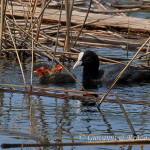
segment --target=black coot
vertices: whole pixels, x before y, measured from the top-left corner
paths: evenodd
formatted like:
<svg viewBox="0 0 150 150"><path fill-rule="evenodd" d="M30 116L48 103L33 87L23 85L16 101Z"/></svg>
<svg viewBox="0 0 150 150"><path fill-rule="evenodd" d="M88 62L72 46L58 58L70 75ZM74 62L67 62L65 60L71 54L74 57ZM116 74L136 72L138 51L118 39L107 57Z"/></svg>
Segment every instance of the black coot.
<svg viewBox="0 0 150 150"><path fill-rule="evenodd" d="M105 65L99 68L99 59L95 52L91 51L85 51L87 52L83 52L79 53L78 59L73 68L74 69L80 66L83 66L83 86L86 88L92 88L98 85L109 85L114 81L117 76L122 70L125 66L121 64ZM145 82L150 82L150 69L138 67L129 66L124 73L120 78L117 83L120 84L138 83Z"/></svg>

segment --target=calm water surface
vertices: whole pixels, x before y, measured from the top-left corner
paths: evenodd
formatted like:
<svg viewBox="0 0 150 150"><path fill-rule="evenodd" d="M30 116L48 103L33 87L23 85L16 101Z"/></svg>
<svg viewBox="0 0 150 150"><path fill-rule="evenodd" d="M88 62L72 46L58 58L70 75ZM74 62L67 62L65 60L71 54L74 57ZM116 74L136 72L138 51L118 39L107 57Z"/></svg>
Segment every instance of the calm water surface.
<svg viewBox="0 0 150 150"><path fill-rule="evenodd" d="M101 140L112 140L116 138L123 139L128 139L133 138L131 131L124 117L118 104L114 103L103 102L101 106L101 112L98 111L96 106L83 106L81 102L77 100L72 100L60 99L52 98L44 96L30 96L26 94L10 93L6 93L0 92L0 144L5 143L38 143L61 142L77 142ZM148 105L124 104L125 109L130 119L139 138L150 138L150 108ZM128 86L116 86L110 93L118 92L120 99L137 102L139 101L146 102L150 102L150 87L149 82L148 84L144 84ZM19 67L15 61L8 60L10 61L1 61L0 66L1 70L0 77L0 83L9 84L17 84L22 85L23 83L22 78ZM54 149L63 149L67 150L78 149L91 149L95 150L99 149L104 150L115 149L121 150L130 149L135 150L139 149L146 150L150 148L149 146L134 146L130 147L126 146L121 147L119 146L83 146L81 147L75 146L71 147L56 147L40 148L45 150ZM30 84L30 63L27 62L23 67L25 72L26 79L28 84ZM82 90L77 84L73 85L66 85L65 87L59 86L50 85L46 87L59 88L71 89L78 90ZM80 82L82 81L82 68L78 68L77 70L71 70L77 77ZM38 78L34 74L33 79L33 86L41 86L38 82ZM110 51L109 56L114 54L111 50L106 51L104 53L104 49L101 49L100 54L106 56L108 51ZM108 87L102 87L94 90L94 91L103 92L107 91ZM123 57L126 57L126 52L119 50ZM39 148L22 148L25 149L41 149ZM134 54L131 52L129 58ZM113 96L109 96L107 98L114 98ZM94 49L94 51L98 52L98 49ZM21 149L20 147L15 149Z"/></svg>

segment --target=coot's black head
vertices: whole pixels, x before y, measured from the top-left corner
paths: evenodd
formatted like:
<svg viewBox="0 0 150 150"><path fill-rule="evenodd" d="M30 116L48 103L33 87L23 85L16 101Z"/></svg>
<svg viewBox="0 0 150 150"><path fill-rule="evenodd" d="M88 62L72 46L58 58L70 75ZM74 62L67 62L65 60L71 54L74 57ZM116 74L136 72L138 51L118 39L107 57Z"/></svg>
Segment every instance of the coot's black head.
<svg viewBox="0 0 150 150"><path fill-rule="evenodd" d="M78 58L78 59L73 68L74 69L80 66L84 66L84 71L94 73L98 72L99 64L99 59L96 53L92 51L87 51L85 52L80 52Z"/></svg>

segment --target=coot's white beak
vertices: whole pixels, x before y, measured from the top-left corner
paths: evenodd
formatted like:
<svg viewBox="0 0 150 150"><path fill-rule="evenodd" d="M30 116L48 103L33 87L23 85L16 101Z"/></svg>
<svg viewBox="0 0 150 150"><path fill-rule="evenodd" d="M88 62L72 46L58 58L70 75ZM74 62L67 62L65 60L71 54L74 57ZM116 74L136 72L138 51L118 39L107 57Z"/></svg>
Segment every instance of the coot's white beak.
<svg viewBox="0 0 150 150"><path fill-rule="evenodd" d="M82 65L82 61L77 61L73 67L73 69L74 69Z"/></svg>
<svg viewBox="0 0 150 150"><path fill-rule="evenodd" d="M73 65L73 69L74 69L82 65L82 60L84 53L85 52L80 52L78 58L78 59L74 66Z"/></svg>

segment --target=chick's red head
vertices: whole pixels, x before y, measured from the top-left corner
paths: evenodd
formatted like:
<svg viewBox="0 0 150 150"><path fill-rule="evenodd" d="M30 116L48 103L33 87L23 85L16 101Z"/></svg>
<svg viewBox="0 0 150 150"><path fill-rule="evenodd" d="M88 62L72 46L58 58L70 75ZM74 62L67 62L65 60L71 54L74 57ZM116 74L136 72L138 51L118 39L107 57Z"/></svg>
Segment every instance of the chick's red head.
<svg viewBox="0 0 150 150"><path fill-rule="evenodd" d="M34 74L41 76L42 76L42 74L45 69L44 67L40 67L40 68L34 71Z"/></svg>
<svg viewBox="0 0 150 150"><path fill-rule="evenodd" d="M62 68L62 66L60 65L56 65L55 67L50 70L53 72L61 72Z"/></svg>

